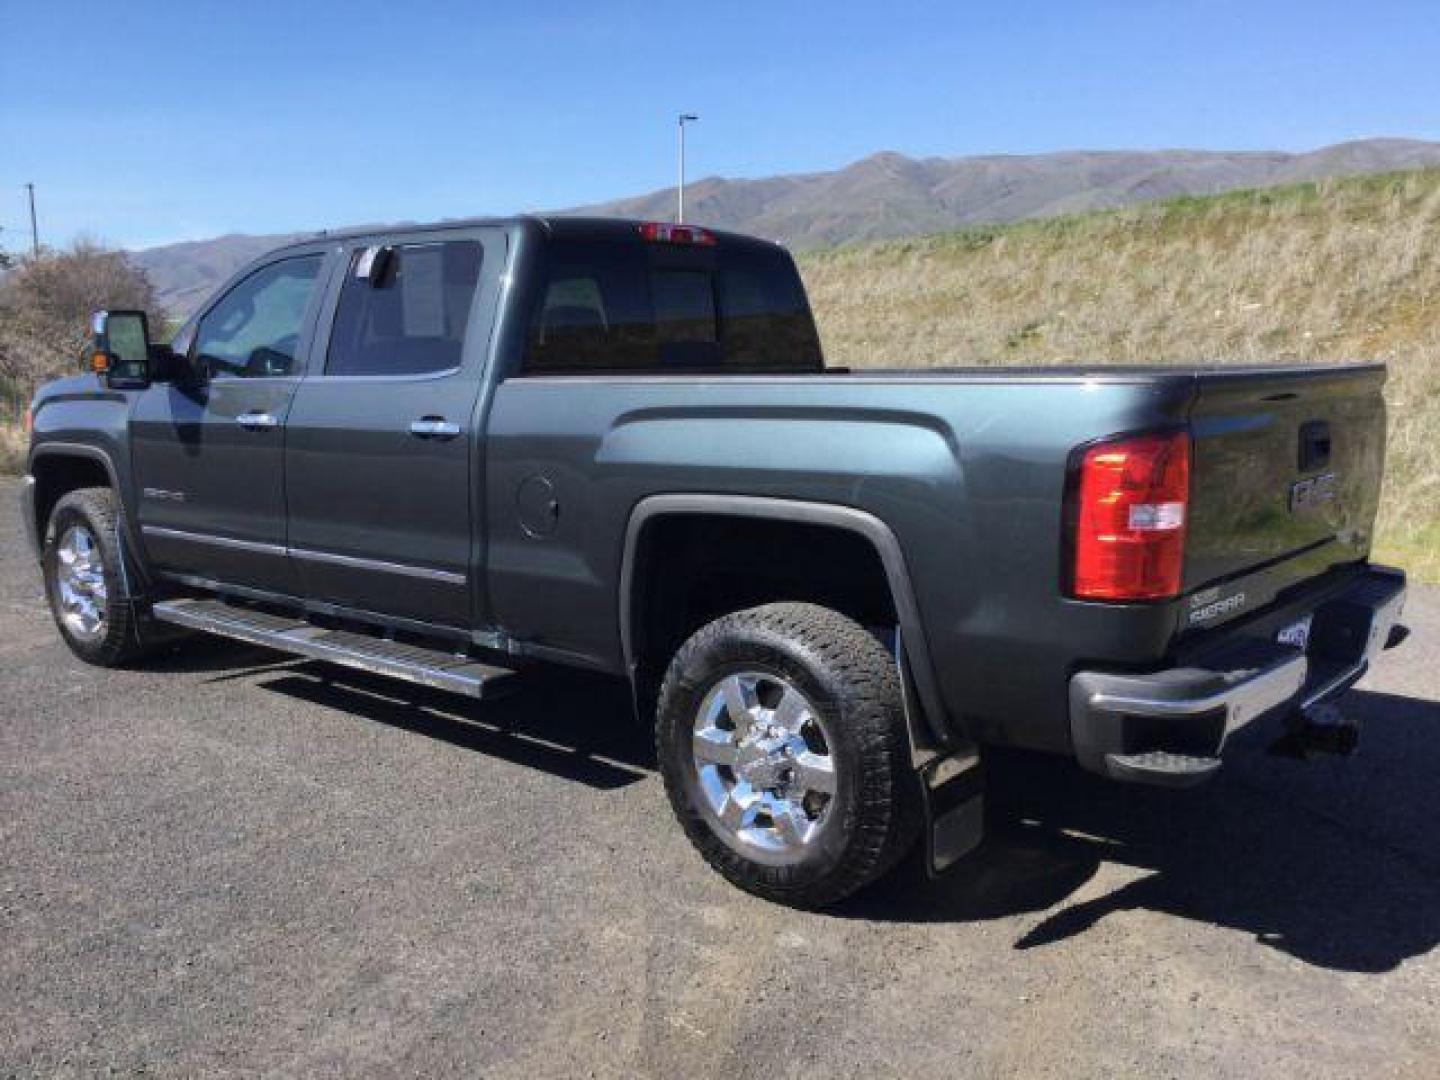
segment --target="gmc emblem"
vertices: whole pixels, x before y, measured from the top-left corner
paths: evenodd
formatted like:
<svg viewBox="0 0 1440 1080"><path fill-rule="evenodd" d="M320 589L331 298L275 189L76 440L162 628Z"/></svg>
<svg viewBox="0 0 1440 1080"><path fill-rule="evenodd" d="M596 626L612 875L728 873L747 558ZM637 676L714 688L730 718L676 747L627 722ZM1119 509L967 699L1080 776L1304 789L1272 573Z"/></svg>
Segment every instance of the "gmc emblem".
<svg viewBox="0 0 1440 1080"><path fill-rule="evenodd" d="M1314 510L1325 504L1333 501L1336 496L1337 480L1335 472L1321 475L1301 480L1292 485L1290 491L1289 506L1292 513L1301 513Z"/></svg>

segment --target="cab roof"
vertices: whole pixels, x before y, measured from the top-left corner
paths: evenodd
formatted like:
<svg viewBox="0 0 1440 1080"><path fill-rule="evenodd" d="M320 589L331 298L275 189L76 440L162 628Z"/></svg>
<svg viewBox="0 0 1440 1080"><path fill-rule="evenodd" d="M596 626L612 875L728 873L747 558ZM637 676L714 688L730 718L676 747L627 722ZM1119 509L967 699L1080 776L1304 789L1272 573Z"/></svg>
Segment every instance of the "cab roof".
<svg viewBox="0 0 1440 1080"><path fill-rule="evenodd" d="M500 217L474 217L426 223L403 223L391 225L358 227L319 231L292 239L274 250L310 245L324 241L381 238L418 232L481 227L506 228L536 228L551 237L628 240L637 238L639 227L647 223L644 219L548 214L524 214ZM728 245L782 246L778 242L739 233L715 229L699 223L686 223L713 234L717 240Z"/></svg>

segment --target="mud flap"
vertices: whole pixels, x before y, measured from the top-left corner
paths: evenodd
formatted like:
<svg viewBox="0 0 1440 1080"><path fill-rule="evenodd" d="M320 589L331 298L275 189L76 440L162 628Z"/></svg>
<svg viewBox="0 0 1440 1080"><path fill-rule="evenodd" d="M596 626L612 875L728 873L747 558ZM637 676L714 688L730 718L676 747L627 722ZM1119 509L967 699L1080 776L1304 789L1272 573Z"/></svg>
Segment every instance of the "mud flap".
<svg viewBox="0 0 1440 1080"><path fill-rule="evenodd" d="M984 831L984 806L983 771L978 754L972 751L952 754L927 763L919 772L923 794L926 870L931 878L938 876L980 844Z"/></svg>
<svg viewBox="0 0 1440 1080"><path fill-rule="evenodd" d="M919 783L923 819L925 868L929 877L935 878L980 844L984 831L983 771L978 753L973 745L947 752L933 740L931 729L921 716L912 684L903 638L899 628L895 627L887 643L893 650L899 675L912 765Z"/></svg>

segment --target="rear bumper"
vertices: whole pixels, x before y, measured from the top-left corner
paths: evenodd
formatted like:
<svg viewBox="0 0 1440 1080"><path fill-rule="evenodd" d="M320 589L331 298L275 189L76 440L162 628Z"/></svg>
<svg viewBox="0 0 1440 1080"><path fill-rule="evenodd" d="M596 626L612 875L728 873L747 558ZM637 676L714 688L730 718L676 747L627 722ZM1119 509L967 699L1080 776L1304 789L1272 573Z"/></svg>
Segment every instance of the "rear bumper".
<svg viewBox="0 0 1440 1080"><path fill-rule="evenodd" d="M1182 666L1144 674L1080 671L1071 678L1069 696L1072 737L1077 759L1088 769L1116 779L1183 787L1201 781L1218 769L1220 754L1230 733L1253 720L1271 712L1309 709L1340 696L1364 675L1375 655L1385 647L1403 609L1406 586L1403 571L1374 566L1314 608L1309 644L1305 650L1276 643L1272 632L1243 631L1220 641Z"/></svg>

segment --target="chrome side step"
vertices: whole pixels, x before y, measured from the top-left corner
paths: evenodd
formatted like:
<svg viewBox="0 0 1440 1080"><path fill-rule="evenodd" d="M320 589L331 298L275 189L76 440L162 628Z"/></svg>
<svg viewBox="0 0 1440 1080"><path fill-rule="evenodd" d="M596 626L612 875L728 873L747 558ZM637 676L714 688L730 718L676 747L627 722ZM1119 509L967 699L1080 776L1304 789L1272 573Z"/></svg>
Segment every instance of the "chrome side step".
<svg viewBox="0 0 1440 1080"><path fill-rule="evenodd" d="M156 603L152 609L154 619L313 659L350 667L476 698L488 696L514 676L515 672L447 651L391 641L361 633L322 628L299 618L244 607L216 599L185 598Z"/></svg>

